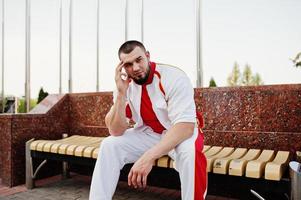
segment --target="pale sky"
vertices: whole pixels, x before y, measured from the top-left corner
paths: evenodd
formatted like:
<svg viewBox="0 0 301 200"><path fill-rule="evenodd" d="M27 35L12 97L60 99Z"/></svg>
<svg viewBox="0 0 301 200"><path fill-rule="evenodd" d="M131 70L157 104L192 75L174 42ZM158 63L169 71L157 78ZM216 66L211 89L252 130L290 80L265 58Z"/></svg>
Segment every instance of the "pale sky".
<svg viewBox="0 0 301 200"><path fill-rule="evenodd" d="M247 62L251 67L252 71L260 74L265 84L276 84L301 83L301 69L294 68L289 58L293 58L301 49L301 28L300 24L301 14L301 0L202 0L202 42L204 81L204 87L208 86L210 78L213 76L218 86L226 86L226 80L232 69L235 61L239 64L242 70ZM150 51L152 60L179 66L188 74L194 86L196 81L195 20L195 0L144 0L145 9L144 13L145 17L144 25L145 31L144 41L146 48ZM31 98L37 97L39 88L43 87L48 93L58 93L59 81L59 0L31 0ZM96 90L96 10L97 0L74 0L73 37L73 92L92 92ZM25 69L25 0L5 0L5 93L19 96L24 95ZM119 47L124 41L124 14L125 0L100 0L101 4L100 17L100 85L101 91L109 91L114 89L114 69L118 62L117 51ZM68 92L68 44L69 0L63 0L63 92ZM141 40L140 29L140 0L129 0L129 39Z"/></svg>

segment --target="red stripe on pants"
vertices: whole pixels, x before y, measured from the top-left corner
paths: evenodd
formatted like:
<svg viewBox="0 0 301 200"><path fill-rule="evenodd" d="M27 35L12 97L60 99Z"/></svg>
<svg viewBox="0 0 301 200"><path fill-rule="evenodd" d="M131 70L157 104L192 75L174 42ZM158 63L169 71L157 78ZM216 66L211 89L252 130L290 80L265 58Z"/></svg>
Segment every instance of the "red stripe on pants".
<svg viewBox="0 0 301 200"><path fill-rule="evenodd" d="M207 163L205 155L202 153L203 147L203 143L204 137L203 133L199 130L198 136L195 142L195 177L194 200L204 200L204 195L206 191L207 185L207 176L206 167Z"/></svg>

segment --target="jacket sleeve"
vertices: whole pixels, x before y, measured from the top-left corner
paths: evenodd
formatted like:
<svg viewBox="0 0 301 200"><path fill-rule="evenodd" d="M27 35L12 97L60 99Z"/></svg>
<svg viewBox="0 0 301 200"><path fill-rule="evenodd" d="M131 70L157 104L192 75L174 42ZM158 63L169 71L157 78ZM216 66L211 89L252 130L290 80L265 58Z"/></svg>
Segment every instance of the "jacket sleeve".
<svg viewBox="0 0 301 200"><path fill-rule="evenodd" d="M189 79L186 75L185 76L181 76L174 81L173 82L167 95L167 102L168 116L170 120L172 125L173 125L180 122L190 122L195 123L196 121L196 110L194 98L194 91Z"/></svg>

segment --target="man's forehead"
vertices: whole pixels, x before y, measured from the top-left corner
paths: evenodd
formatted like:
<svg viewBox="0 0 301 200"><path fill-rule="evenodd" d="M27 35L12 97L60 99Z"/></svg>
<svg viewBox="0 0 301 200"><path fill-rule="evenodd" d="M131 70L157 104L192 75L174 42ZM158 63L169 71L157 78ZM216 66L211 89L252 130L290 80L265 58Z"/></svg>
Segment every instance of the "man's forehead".
<svg viewBox="0 0 301 200"><path fill-rule="evenodd" d="M145 53L141 48L137 47L136 48L132 50L129 54L121 53L120 55L120 59L125 63L129 63L133 62L139 57L144 55Z"/></svg>

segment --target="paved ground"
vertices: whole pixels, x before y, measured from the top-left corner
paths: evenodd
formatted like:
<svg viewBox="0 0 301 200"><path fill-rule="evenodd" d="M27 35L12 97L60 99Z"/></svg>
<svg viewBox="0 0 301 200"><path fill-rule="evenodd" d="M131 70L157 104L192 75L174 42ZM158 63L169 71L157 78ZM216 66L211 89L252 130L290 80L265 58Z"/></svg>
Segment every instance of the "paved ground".
<svg viewBox="0 0 301 200"><path fill-rule="evenodd" d="M89 187L91 179L90 177L77 175L73 175L71 179L61 180L61 177L59 176L41 180L36 183L37 187L32 190L26 190L24 185L13 188L8 188L0 185L0 200L88 200ZM113 200L180 200L180 192L177 190L172 190L161 188L153 187L149 187L143 190L137 190L129 188L125 182L120 182L114 197L113 196ZM208 196L205 200L229 200L231 199L220 197L212 196Z"/></svg>

